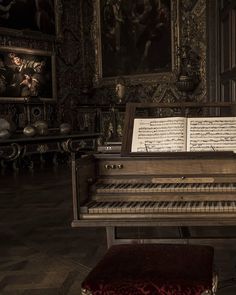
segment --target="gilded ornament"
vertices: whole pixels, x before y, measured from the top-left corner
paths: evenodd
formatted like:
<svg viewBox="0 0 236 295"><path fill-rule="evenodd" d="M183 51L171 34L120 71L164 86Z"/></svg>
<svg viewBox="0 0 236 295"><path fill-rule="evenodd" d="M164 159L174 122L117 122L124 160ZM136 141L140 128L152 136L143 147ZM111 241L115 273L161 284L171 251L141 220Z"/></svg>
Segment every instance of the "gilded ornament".
<svg viewBox="0 0 236 295"><path fill-rule="evenodd" d="M5 129L6 130L0 130L0 137L1 139L5 139L9 138L11 134L10 135L10 131Z"/></svg>
<svg viewBox="0 0 236 295"><path fill-rule="evenodd" d="M36 127L29 125L27 125L23 130L24 135L28 137L32 137L36 135Z"/></svg>
<svg viewBox="0 0 236 295"><path fill-rule="evenodd" d="M40 121L36 121L34 124L34 128L35 126L38 135L47 135L49 131L48 130L48 126L47 122L43 120L38 120Z"/></svg>
<svg viewBox="0 0 236 295"><path fill-rule="evenodd" d="M2 118L0 118L0 138L2 139L6 139L10 137L11 133L11 124L6 120Z"/></svg>
<svg viewBox="0 0 236 295"><path fill-rule="evenodd" d="M45 153L49 150L49 148L47 144L40 144L37 146L37 150L40 154Z"/></svg>
<svg viewBox="0 0 236 295"><path fill-rule="evenodd" d="M60 129L60 133L63 134L67 134L71 133L71 131L72 129L70 124L68 123L62 123L59 128Z"/></svg>
<svg viewBox="0 0 236 295"><path fill-rule="evenodd" d="M2 118L0 118L0 130L9 130L10 132L11 128L11 124L6 120Z"/></svg>

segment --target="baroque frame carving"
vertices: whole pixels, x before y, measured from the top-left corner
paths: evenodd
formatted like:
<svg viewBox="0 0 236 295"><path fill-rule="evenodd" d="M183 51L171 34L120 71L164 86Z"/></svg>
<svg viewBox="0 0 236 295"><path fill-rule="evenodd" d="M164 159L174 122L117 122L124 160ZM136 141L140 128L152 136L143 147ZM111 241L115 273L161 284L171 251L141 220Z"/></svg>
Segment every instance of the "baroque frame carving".
<svg viewBox="0 0 236 295"><path fill-rule="evenodd" d="M122 76L125 80L127 85L145 84L162 83L175 82L175 73L178 71L179 67L178 49L180 45L180 7L180 0L171 0L171 56L172 62L171 67L171 71L166 72L150 73ZM104 78L102 74L102 54L100 14L100 0L93 0L93 12L94 12L92 28L92 41L94 45L95 53L95 70L93 83L95 87L104 86L109 86L114 85L119 77L108 77Z"/></svg>
<svg viewBox="0 0 236 295"><path fill-rule="evenodd" d="M44 97L40 95L35 96L27 95L9 95L1 94L0 103L24 103L32 101L35 99L41 101L49 103L56 103L57 99L56 74L56 59L54 51L48 51L8 46L0 46L0 52L1 56L5 55L7 61L11 59L11 57L20 60L21 64L17 65L12 62L12 75L10 81L7 81L6 86L8 86L13 78L14 80L15 74L20 74L19 70L14 70L14 67L22 68L24 71L24 65L25 68L30 67L31 72L30 74L26 72L25 76L23 71L22 75L22 80L30 77L31 81L35 79L36 82L39 77L44 77L44 75L48 74L48 81L46 81L46 87L50 86L50 97ZM41 65L41 61L43 66L49 71L45 73L41 71L37 72L37 68ZM23 80L19 84L16 78L16 84L14 81L13 85L23 85L30 86L27 84L23 84ZM5 80L5 78L2 74L0 79ZM7 68L11 69L11 65L7 65ZM5 66L4 62L2 59L3 65L1 66ZM40 62L38 62L38 58L40 58ZM32 85L32 81L29 84ZM6 72L7 75L7 69Z"/></svg>

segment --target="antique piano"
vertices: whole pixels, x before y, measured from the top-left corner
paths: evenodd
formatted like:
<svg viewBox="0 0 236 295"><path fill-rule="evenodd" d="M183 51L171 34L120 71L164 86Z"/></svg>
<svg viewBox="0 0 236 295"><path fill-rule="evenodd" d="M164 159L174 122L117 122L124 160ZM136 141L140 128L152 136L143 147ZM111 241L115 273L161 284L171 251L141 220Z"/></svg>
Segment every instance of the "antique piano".
<svg viewBox="0 0 236 295"><path fill-rule="evenodd" d="M232 152L184 152L182 153L165 153L140 155L100 154L88 155L78 159L73 154L72 162L73 201L74 219L71 226L102 226L107 228L108 243L114 243L114 231L115 227L138 226L171 226L184 228L191 226L227 226L236 225L236 154Z"/></svg>

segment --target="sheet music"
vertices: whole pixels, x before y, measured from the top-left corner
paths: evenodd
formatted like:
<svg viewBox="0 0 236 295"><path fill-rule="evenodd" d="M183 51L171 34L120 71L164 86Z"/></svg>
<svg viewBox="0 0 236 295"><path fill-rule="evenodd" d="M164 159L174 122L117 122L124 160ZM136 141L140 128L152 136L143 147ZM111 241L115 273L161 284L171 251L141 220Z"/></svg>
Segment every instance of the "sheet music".
<svg viewBox="0 0 236 295"><path fill-rule="evenodd" d="M236 117L214 117L210 118L188 118L187 125L187 151L236 151Z"/></svg>
<svg viewBox="0 0 236 295"><path fill-rule="evenodd" d="M133 132L131 152L177 152L186 150L186 118L182 117L172 117L168 118L138 118L134 119L134 123Z"/></svg>

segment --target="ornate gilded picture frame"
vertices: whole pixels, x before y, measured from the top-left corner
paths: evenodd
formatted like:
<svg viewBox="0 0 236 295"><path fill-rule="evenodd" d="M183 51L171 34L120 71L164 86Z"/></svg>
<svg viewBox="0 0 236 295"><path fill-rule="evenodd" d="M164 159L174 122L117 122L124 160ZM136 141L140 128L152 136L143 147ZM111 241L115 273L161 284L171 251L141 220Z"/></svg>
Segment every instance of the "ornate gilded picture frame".
<svg viewBox="0 0 236 295"><path fill-rule="evenodd" d="M95 84L102 85L112 84L119 77L123 77L135 83L144 82L169 81L173 76L173 72L178 66L177 50L179 46L179 0L152 0L144 1L118 0L114 1L106 0L94 0L94 39L96 60L95 71Z"/></svg>
<svg viewBox="0 0 236 295"><path fill-rule="evenodd" d="M23 36L35 38L46 39L55 39L59 40L62 38L61 27L61 23L62 5L61 0L4 0L0 2L0 33L8 35Z"/></svg>
<svg viewBox="0 0 236 295"><path fill-rule="evenodd" d="M54 52L14 47L0 47L0 102L22 102L29 101L36 99L47 102L56 102L56 81L55 60L55 56Z"/></svg>

